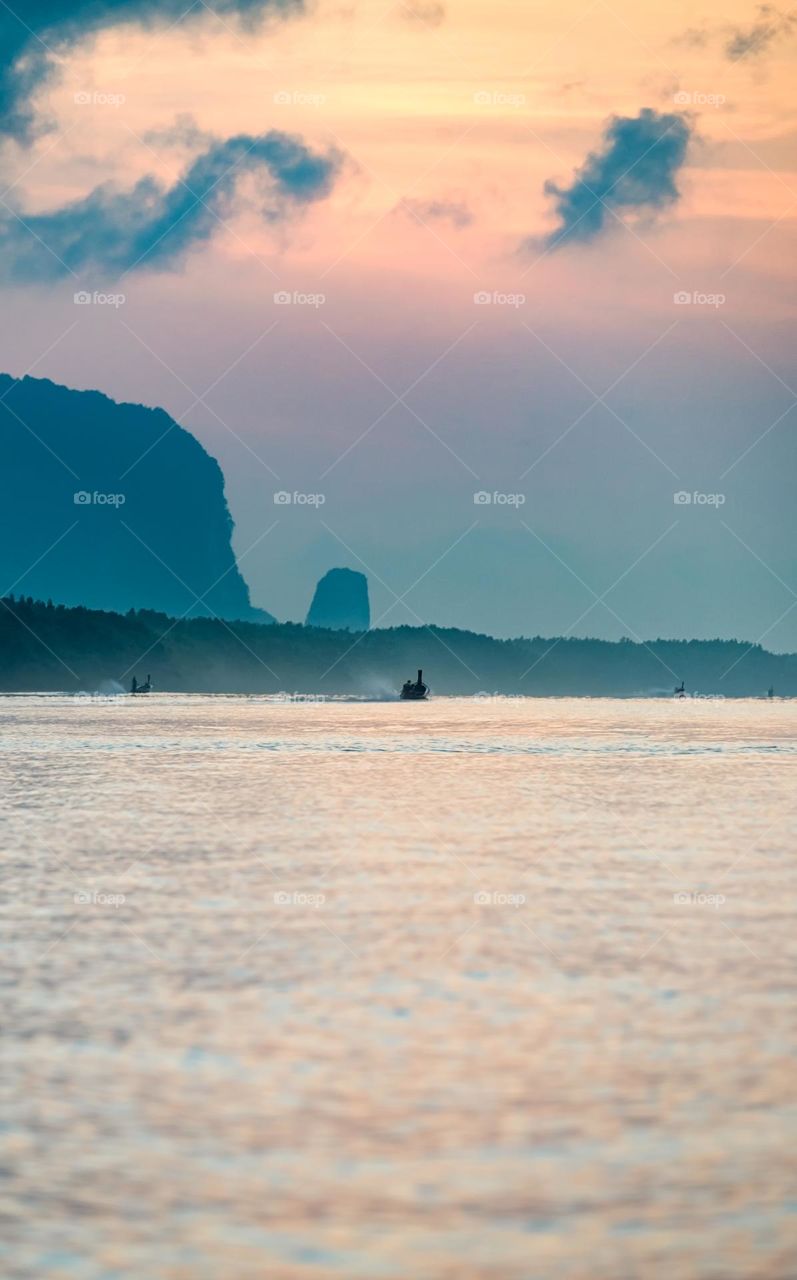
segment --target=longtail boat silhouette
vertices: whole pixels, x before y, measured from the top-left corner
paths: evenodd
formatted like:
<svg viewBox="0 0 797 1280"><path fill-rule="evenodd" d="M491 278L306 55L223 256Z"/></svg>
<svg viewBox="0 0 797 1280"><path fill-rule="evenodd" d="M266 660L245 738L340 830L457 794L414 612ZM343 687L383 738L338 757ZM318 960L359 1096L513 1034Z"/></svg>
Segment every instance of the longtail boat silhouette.
<svg viewBox="0 0 797 1280"><path fill-rule="evenodd" d="M400 696L402 700L423 700L427 699L429 691L428 686L423 682L422 675L422 669L418 669L417 677L417 681L413 682L409 678L402 687Z"/></svg>
<svg viewBox="0 0 797 1280"><path fill-rule="evenodd" d="M144 694L149 693L152 689L152 684L151 677L148 673L145 684L139 685L137 679L134 675L133 675L130 692L133 695Z"/></svg>
<svg viewBox="0 0 797 1280"><path fill-rule="evenodd" d="M685 683L683 679L680 684L681 685L676 686L674 690L675 696L682 698L686 696L685 691Z"/></svg>

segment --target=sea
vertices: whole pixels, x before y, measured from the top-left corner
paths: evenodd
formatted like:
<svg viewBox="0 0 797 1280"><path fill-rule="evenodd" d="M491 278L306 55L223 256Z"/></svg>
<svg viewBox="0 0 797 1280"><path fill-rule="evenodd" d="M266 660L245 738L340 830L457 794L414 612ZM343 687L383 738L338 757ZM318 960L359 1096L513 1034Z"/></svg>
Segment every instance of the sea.
<svg viewBox="0 0 797 1280"><path fill-rule="evenodd" d="M52 694L0 696L0 827L4 877L2 1274L10 1280L745 1280L784 1280L797 1274L796 1005L797 700L440 697L421 702L151 694L144 697Z"/></svg>

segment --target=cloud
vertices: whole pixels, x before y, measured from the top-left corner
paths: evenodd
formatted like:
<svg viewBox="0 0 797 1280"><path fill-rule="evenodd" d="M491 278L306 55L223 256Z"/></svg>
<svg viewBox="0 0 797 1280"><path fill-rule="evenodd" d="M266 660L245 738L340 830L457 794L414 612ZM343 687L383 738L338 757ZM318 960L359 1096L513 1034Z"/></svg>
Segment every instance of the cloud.
<svg viewBox="0 0 797 1280"><path fill-rule="evenodd" d="M710 34L705 26L698 28L689 28L679 35L673 38L670 43L676 46L683 46L689 48L695 48L702 49L706 47L710 39Z"/></svg>
<svg viewBox="0 0 797 1280"><path fill-rule="evenodd" d="M661 113L644 107L636 117L611 117L605 130L602 150L589 154L569 185L561 187L551 180L545 182L544 193L555 198L558 226L546 239L546 247L557 247L570 241L582 242L591 241L616 222L614 215L631 210L660 209L676 202L680 196L674 178L684 161L692 126L682 115ZM537 247L536 241L527 240L523 248Z"/></svg>
<svg viewBox="0 0 797 1280"><path fill-rule="evenodd" d="M150 129L143 134L143 142L153 148L197 150L210 147L217 140L213 134L200 128L192 114L188 113L178 113L172 125Z"/></svg>
<svg viewBox="0 0 797 1280"><path fill-rule="evenodd" d="M404 212L421 222L436 220L448 221L454 226L460 229L470 225L473 221L473 214L464 202L456 200L427 200L404 199L396 207L396 212Z"/></svg>
<svg viewBox="0 0 797 1280"><path fill-rule="evenodd" d="M111 26L134 23L145 27L174 26L183 21L196 21L208 16L209 8L203 4L190 5L184 0L25 0L16 0L12 5L0 4L0 134L27 143L38 131L33 101L35 94L71 46ZM268 14L285 16L302 11L304 0L213 0L211 12L221 17L236 17L249 27ZM13 11L19 9L19 18Z"/></svg>
<svg viewBox="0 0 797 1280"><path fill-rule="evenodd" d="M51 280L82 272L100 273L108 280L133 269L165 271L178 266L192 247L207 242L231 208L239 178L253 173L266 182L267 196L261 212L268 221L281 221L299 207L328 196L344 158L335 150L322 154L311 151L300 138L275 130L258 136L243 134L214 142L189 165L182 177L169 188L150 176L141 179L130 189L121 191L109 183L97 187L85 197L49 212L29 213L0 205L0 259L7 279L24 282Z"/></svg>
<svg viewBox="0 0 797 1280"><path fill-rule="evenodd" d="M437 27L444 22L446 15L445 5L437 0L405 0L401 7L401 16L410 23L432 27Z"/></svg>
<svg viewBox="0 0 797 1280"><path fill-rule="evenodd" d="M727 40L724 51L727 57L733 61L759 56L769 49L771 45L781 37L790 34L797 22L797 15L793 12L785 13L768 4L758 5L756 20L747 28L735 28Z"/></svg>
<svg viewBox="0 0 797 1280"><path fill-rule="evenodd" d="M672 42L677 45L702 49L722 38L724 55L733 62L745 59L760 59L779 39L788 37L797 25L797 14L794 10L787 12L780 11L775 6L765 3L757 6L757 16L749 26L745 27L730 24L710 25L704 22L700 27L687 29Z"/></svg>

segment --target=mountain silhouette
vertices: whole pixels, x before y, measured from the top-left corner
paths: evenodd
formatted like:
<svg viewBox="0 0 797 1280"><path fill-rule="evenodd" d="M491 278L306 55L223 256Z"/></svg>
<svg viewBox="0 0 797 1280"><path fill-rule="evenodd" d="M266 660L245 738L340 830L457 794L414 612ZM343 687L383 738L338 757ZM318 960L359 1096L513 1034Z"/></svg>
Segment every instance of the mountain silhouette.
<svg viewBox="0 0 797 1280"><path fill-rule="evenodd" d="M176 616L206 616L271 623L273 616L251 605L247 585L239 572L231 544L233 524L225 498L223 476L218 464L194 437L160 409L117 403L97 391L78 392L42 379L0 375L0 442L4 464L0 473L0 593L17 591L66 604L121 611L131 608L155 609Z"/></svg>
<svg viewBox="0 0 797 1280"><path fill-rule="evenodd" d="M318 582L306 621L307 626L337 630L367 631L370 624L370 613L367 578L362 573L346 568L332 568Z"/></svg>

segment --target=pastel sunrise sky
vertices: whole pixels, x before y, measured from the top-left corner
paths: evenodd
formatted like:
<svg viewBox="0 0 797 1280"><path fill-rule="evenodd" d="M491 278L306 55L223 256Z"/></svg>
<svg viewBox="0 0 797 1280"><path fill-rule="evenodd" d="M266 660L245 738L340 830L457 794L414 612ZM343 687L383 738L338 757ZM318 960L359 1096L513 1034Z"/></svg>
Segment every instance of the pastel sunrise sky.
<svg viewBox="0 0 797 1280"><path fill-rule="evenodd" d="M368 573L375 625L430 622L505 635L742 637L776 650L796 650L794 308L797 108L793 91L797 28L787 13L746 3L543 2L323 0L312 8L239 0L216 4L102 3L103 18L81 27L79 5L33 4L2 20L20 44L6 96L18 118L4 140L2 368L165 408L219 460L235 525L234 544L254 602L283 619L303 620L317 577L336 564ZM176 198L214 162L201 224ZM124 305L75 306L80 290L124 294ZM323 504L273 501L280 492L323 496ZM285 152L284 133L300 141L300 161Z"/></svg>

